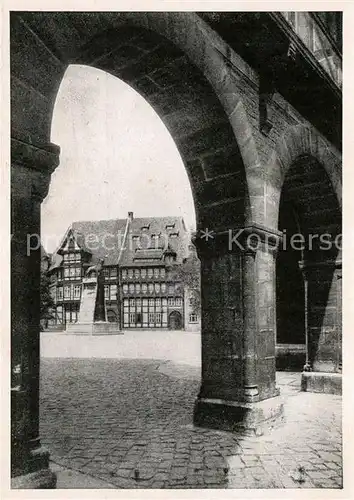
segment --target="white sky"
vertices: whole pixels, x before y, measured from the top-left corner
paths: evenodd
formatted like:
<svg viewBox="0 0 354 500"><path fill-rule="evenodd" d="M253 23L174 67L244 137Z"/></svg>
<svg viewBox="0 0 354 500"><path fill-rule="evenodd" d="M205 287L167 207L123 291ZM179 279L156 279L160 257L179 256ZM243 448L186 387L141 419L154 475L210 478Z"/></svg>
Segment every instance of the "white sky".
<svg viewBox="0 0 354 500"><path fill-rule="evenodd" d="M183 163L173 139L154 110L141 96L125 83L111 75L91 67L72 65L67 70L59 90L54 110L51 141L61 147L60 164L52 176L49 193L42 205L42 243L47 251L53 251L68 227L74 220L95 220L127 217L127 211L133 211L135 216L183 215L187 226L195 228L195 213L190 185Z"/></svg>

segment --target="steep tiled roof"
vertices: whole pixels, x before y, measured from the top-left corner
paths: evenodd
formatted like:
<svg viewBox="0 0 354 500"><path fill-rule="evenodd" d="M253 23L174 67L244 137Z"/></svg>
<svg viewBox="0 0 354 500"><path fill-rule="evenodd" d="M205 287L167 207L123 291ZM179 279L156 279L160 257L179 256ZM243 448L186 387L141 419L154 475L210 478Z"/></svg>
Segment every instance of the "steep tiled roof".
<svg viewBox="0 0 354 500"><path fill-rule="evenodd" d="M176 262L181 263L188 253L187 231L182 217L171 217L153 217L129 219L129 225L127 229L127 219L118 219L94 221L81 221L73 222L62 242L58 251L65 246L67 237L72 234L78 246L86 252L92 255L91 264L97 263L100 259L104 259L104 265L115 265L119 264L124 267L131 266L146 266L159 263L163 264L164 252L176 253ZM54 253L50 270L59 266L63 260L59 253ZM125 238L125 244L122 246Z"/></svg>

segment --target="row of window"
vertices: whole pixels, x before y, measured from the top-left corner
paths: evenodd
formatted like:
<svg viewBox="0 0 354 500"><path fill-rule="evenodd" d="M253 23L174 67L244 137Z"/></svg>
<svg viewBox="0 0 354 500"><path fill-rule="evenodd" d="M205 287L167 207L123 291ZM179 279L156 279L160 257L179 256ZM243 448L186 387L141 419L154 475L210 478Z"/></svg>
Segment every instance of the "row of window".
<svg viewBox="0 0 354 500"><path fill-rule="evenodd" d="M149 303L149 305L140 310L137 308L130 308L128 304L124 307L123 320L124 327L167 327L167 313L166 308L160 308L157 305ZM78 304L68 304L64 306L57 306L54 312L54 317L48 322L52 324L74 323L78 321L79 315L79 308ZM189 323L198 323L198 316L193 313L189 315ZM109 313L114 316L110 319L113 321L117 321L117 316L113 311L109 311Z"/></svg>
<svg viewBox="0 0 354 500"><path fill-rule="evenodd" d="M68 253L64 254L63 258L65 263L68 262L80 262L81 260L81 254L78 252L74 252L76 253Z"/></svg>
<svg viewBox="0 0 354 500"><path fill-rule="evenodd" d="M124 283L122 288L123 290L123 294L135 294L133 293L141 294L139 293L147 294L147 293L151 294L155 293L159 294L160 293L164 294L168 291L169 294L173 294L180 291L181 287L180 283L171 283L167 285L164 281L163 283L130 283L128 284Z"/></svg>
<svg viewBox="0 0 354 500"><path fill-rule="evenodd" d="M335 53L328 39L322 30L312 18L308 12L281 12L290 25L310 51L314 54L316 58L324 69L330 74L339 85L341 85L341 62L339 58Z"/></svg>
<svg viewBox="0 0 354 500"><path fill-rule="evenodd" d="M148 283L150 284L143 283L141 286L140 283L123 284L123 294L133 293L140 294L167 293L167 288L166 283ZM81 284L76 285L70 285L58 286L56 290L56 299L60 301L61 300L80 299L81 295ZM105 300L117 300L117 284L112 284L110 285L105 285L104 288ZM168 285L168 293L172 294L179 290L179 285L173 284ZM179 297L174 298L170 297L169 300L179 300Z"/></svg>
<svg viewBox="0 0 354 500"><path fill-rule="evenodd" d="M58 301L63 300L79 300L81 296L81 285L64 285L66 286L61 286L57 287L57 299Z"/></svg>
<svg viewBox="0 0 354 500"><path fill-rule="evenodd" d="M154 278L157 279L161 278L164 279L166 275L165 268L160 268L157 267L153 268L146 268L138 269L140 268L131 269L133 268L126 269L122 269L122 280L129 279L144 279L148 278L150 279Z"/></svg>
<svg viewBox="0 0 354 500"><path fill-rule="evenodd" d="M123 299L123 308L130 307L136 307L138 311L142 308L154 306L158 308L166 308L168 304L168 306L177 307L181 307L183 302L181 297L170 297L166 298L148 298L150 299L142 298L137 298Z"/></svg>
<svg viewBox="0 0 354 500"><path fill-rule="evenodd" d="M127 328L132 327L140 328L147 327L160 328L167 327L167 298L152 298L148 299L123 299L123 326Z"/></svg>

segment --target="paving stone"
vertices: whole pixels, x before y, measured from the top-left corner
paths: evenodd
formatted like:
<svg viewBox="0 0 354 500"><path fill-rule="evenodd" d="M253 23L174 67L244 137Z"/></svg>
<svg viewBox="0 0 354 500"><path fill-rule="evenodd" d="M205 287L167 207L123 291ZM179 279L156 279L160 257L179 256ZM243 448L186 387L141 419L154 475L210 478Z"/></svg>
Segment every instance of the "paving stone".
<svg viewBox="0 0 354 500"><path fill-rule="evenodd" d="M192 418L194 401L199 389L199 381L195 376L195 371L183 378L168 376L156 369L160 362L147 360L91 359L80 360L66 359L43 359L42 364L40 430L43 442L51 452L51 457L58 463L106 480L118 488L298 488L341 488L341 397L329 395L318 395L298 392L290 397L284 396L286 420L283 426L274 429L270 434L257 437L193 427ZM305 482L295 482L289 475L300 466L305 468ZM300 374L291 374L282 385L287 388L287 380L299 380ZM188 374L188 365L178 368ZM134 478L136 469L140 478Z"/></svg>

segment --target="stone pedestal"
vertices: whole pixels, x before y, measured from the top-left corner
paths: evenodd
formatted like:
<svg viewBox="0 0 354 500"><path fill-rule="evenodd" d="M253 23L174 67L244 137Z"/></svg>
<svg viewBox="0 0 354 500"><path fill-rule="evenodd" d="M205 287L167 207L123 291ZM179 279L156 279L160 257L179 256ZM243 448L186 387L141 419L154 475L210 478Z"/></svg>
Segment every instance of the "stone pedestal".
<svg viewBox="0 0 354 500"><path fill-rule="evenodd" d="M97 322L95 323L73 323L67 324L66 331L67 334L86 335L120 335L124 333L119 329L119 324L110 322Z"/></svg>
<svg viewBox="0 0 354 500"><path fill-rule="evenodd" d="M196 243L201 263L202 299L202 381L200 391L195 405L194 420L196 424L228 429L243 428L255 431L267 422L274 422L282 414L282 405L278 397L279 391L276 387L275 347L276 333L275 310L275 255L280 235L259 226L252 226L244 229L237 244L229 241L232 235L223 233L216 235L212 241L207 242L197 239Z"/></svg>
<svg viewBox="0 0 354 500"><path fill-rule="evenodd" d="M59 154L58 148L52 145L45 149L36 148L14 138L11 141L11 220L12 228L11 251L11 472L13 488L55 488L55 476L49 469L49 453L40 445L39 432L39 369L40 355L39 351L40 317L40 205L47 193L51 174L58 162Z"/></svg>

